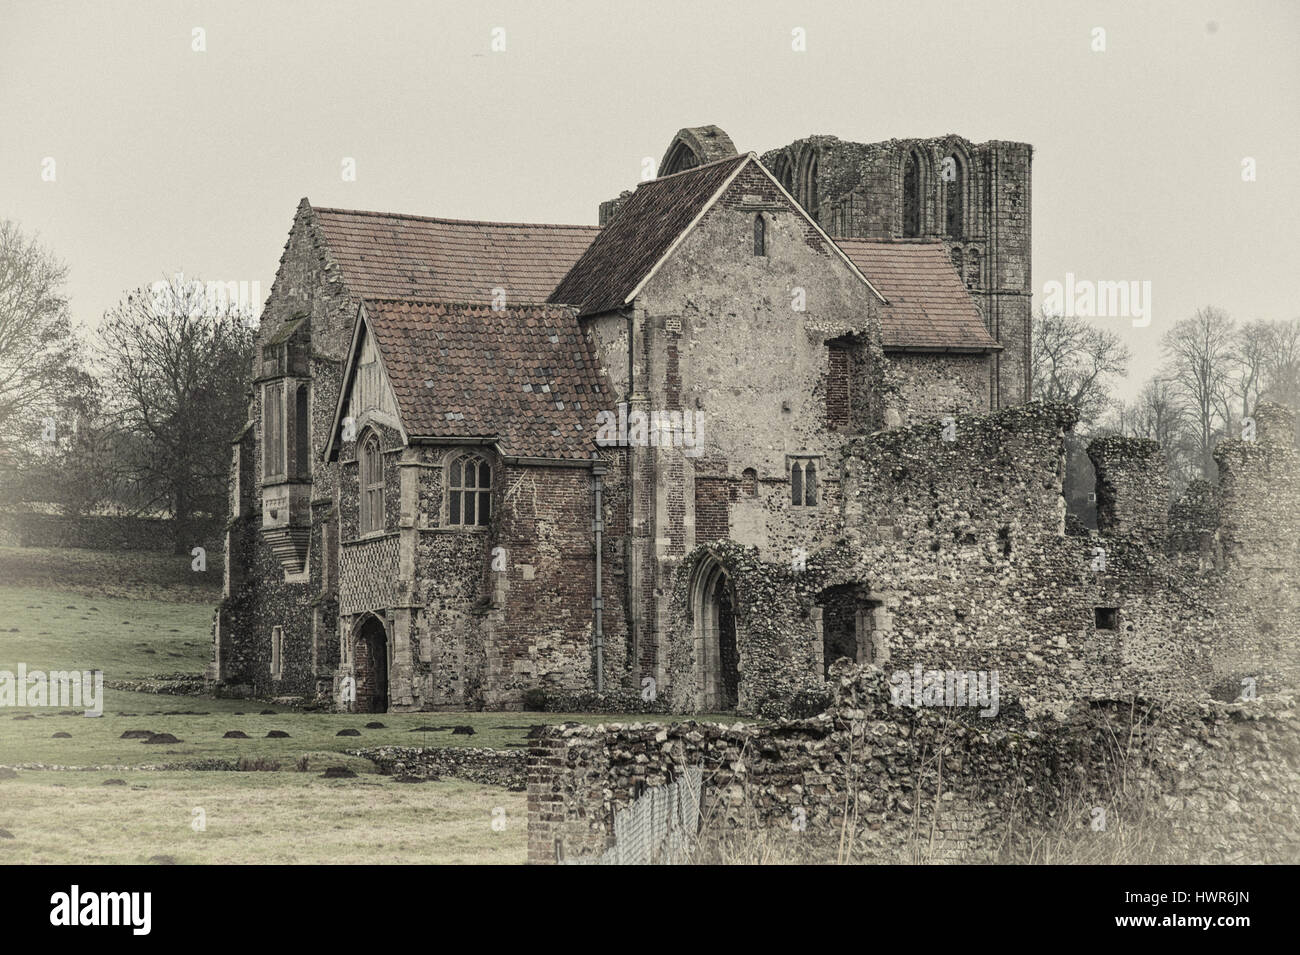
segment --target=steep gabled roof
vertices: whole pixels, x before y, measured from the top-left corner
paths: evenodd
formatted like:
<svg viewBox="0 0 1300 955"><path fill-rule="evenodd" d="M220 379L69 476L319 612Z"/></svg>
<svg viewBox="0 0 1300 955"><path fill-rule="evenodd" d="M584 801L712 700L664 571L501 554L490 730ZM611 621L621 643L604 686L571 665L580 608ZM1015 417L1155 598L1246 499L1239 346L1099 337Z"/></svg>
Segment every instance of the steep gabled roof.
<svg viewBox="0 0 1300 955"><path fill-rule="evenodd" d="M494 288L505 288L507 304L542 304L600 231L597 226L481 222L316 207L316 220L349 290L357 297L492 303Z"/></svg>
<svg viewBox="0 0 1300 955"><path fill-rule="evenodd" d="M825 238L828 246L879 298L880 294L845 253L826 235L751 152L641 183L570 270L550 296L549 302L574 306L584 316L618 309L630 302L747 164L752 162L790 202L792 208L806 217L809 227Z"/></svg>
<svg viewBox="0 0 1300 955"><path fill-rule="evenodd" d="M1001 348L988 331L969 293L963 284L941 242L898 242L837 237L836 242L887 299L881 310L883 345L887 349L982 351Z"/></svg>
<svg viewBox="0 0 1300 955"><path fill-rule="evenodd" d="M361 305L361 318L372 333L397 402L404 431L414 440L448 438L491 438L505 456L587 460L594 447L597 411L605 409L611 400L591 347L572 309L548 305L511 306L499 311L481 305L395 300L368 300Z"/></svg>
<svg viewBox="0 0 1300 955"><path fill-rule="evenodd" d="M554 290L548 301L576 306L582 316L620 308L645 276L661 261L679 237L690 227L749 158L747 154L710 163L693 169L641 183Z"/></svg>

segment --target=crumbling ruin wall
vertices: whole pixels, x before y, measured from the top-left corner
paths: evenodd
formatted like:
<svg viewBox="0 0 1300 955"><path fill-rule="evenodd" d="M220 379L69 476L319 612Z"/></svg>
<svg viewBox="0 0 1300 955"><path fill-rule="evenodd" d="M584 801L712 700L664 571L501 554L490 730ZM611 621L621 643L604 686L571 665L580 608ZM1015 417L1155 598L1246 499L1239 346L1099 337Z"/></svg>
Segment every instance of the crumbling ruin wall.
<svg viewBox="0 0 1300 955"><path fill-rule="evenodd" d="M1296 672L1296 520L1300 514L1295 447L1269 438L1290 428L1265 406L1257 442L1229 443L1220 449L1225 484L1184 500L1171 523L1164 452L1153 442L1114 436L1098 439L1088 447L1098 486L1098 530L1066 534L1063 489L1065 438L1075 419L1069 407L1034 403L986 415L967 415L853 439L846 448L832 500L842 503L841 518L780 539L781 549L759 550L721 539L696 548L676 569L669 612L668 669L670 702L677 710L699 710L702 650L693 585L703 560L719 561L735 589L741 713L796 716L772 703L812 697L816 674L840 655L896 669L981 671L1030 713L1061 712L1079 698L1193 699L1212 691L1222 700L1294 688ZM731 502L732 521L765 501L761 481L757 495Z"/></svg>
<svg viewBox="0 0 1300 955"><path fill-rule="evenodd" d="M1062 482L1065 433L1074 422L1070 409L1035 403L985 416L956 416L951 425L929 424L872 435L849 450L844 466L845 536L853 556L838 578L856 580L887 596L889 660L899 668L970 669L997 672L1003 689L1030 709L1057 708L1073 699L1131 693L1162 699L1200 694L1207 689L1214 644L1225 626L1223 594L1232 580L1166 553L1170 536L1164 456L1153 442L1105 437L1088 448L1097 472L1100 531L1086 535L1066 535ZM1243 486L1278 488L1267 474L1254 473Z"/></svg>
<svg viewBox="0 0 1300 955"><path fill-rule="evenodd" d="M1002 688L1031 710L1060 707L1082 696L1107 696L1124 691L1163 696L1179 690L1195 654L1196 643L1185 636L1189 597L1171 583L1160 554L1140 536L1123 535L1103 540L1065 535L1064 436L1075 420L1070 408L1036 403L988 415L957 416L947 425L934 423L875 434L850 447L844 463L845 536L852 556L829 583L858 581L884 596L889 623L887 647L891 667L997 672Z"/></svg>
<svg viewBox="0 0 1300 955"><path fill-rule="evenodd" d="M558 725L533 738L528 757L529 863L599 854L613 842L613 815L649 787L672 781L690 767L703 767L702 828L705 839L727 833L764 831L793 857L829 861L838 856L844 831L852 832L852 862L1017 862L1032 856L1035 842L1094 838L1121 826L1140 827L1166 862L1295 862L1300 856L1300 723L1289 699L1228 704L1208 702L1170 711L1128 702L1078 703L1065 720L1025 721L1010 711L988 720L948 709L894 705L884 671L840 663L833 669L834 704L816 719L771 724Z"/></svg>
<svg viewBox="0 0 1300 955"><path fill-rule="evenodd" d="M1214 452L1218 467L1219 543L1222 549L1222 573L1211 577L1215 583L1213 607L1218 621L1210 647L1216 694L1229 698L1240 692L1264 694L1295 687L1300 676L1300 454L1295 445L1295 414L1279 404L1263 403L1256 410L1254 439L1223 441Z"/></svg>

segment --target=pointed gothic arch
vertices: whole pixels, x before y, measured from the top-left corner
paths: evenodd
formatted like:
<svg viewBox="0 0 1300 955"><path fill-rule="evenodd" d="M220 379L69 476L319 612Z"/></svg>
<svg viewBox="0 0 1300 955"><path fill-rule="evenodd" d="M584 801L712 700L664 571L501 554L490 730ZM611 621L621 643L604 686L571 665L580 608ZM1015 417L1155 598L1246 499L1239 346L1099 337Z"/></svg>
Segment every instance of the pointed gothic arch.
<svg viewBox="0 0 1300 955"><path fill-rule="evenodd" d="M902 165L902 236L906 238L919 237L924 233L924 198L927 194L926 164L918 148L910 148L904 155Z"/></svg>
<svg viewBox="0 0 1300 955"><path fill-rule="evenodd" d="M694 571L689 592L692 618L697 709L705 711L733 711L738 705L741 668L737 621L737 604L734 586L729 575L715 555L710 553L701 560Z"/></svg>

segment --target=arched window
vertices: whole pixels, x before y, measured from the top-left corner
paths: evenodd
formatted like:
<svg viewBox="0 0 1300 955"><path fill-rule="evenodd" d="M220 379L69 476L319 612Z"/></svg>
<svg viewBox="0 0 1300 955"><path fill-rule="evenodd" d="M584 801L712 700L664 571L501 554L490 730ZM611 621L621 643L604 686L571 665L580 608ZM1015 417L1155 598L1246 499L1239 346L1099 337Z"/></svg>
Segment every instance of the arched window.
<svg viewBox="0 0 1300 955"><path fill-rule="evenodd" d="M811 459L793 461L791 468L791 501L793 506L801 506L812 507L817 505L818 484L817 471L815 461Z"/></svg>
<svg viewBox="0 0 1300 955"><path fill-rule="evenodd" d="M766 256L766 225L762 213L756 213L754 220L754 250L753 254L756 256Z"/></svg>
<svg viewBox="0 0 1300 955"><path fill-rule="evenodd" d="M955 238L961 238L963 234L963 203L965 183L964 168L960 159L955 153L944 158L943 174L945 193L945 231L948 236Z"/></svg>
<svg viewBox="0 0 1300 955"><path fill-rule="evenodd" d="M384 464L378 436L372 432L362 443L359 458L360 508L359 530L361 534L383 531L385 525L384 502Z"/></svg>
<svg viewBox="0 0 1300 955"><path fill-rule="evenodd" d="M753 468L747 468L742 471L741 480L742 491L745 497L756 497L758 493L758 480L757 471Z"/></svg>
<svg viewBox="0 0 1300 955"><path fill-rule="evenodd" d="M452 461L448 477L448 524L460 526L485 526L489 523L491 514L491 470L488 463L475 455L463 455Z"/></svg>
<svg viewBox="0 0 1300 955"><path fill-rule="evenodd" d="M903 216L902 225L904 237L919 237L921 233L921 172L919 158L915 152L909 152L905 162L903 176Z"/></svg>
<svg viewBox="0 0 1300 955"><path fill-rule="evenodd" d="M296 473L299 478L310 478L311 466L309 449L310 443L309 399L307 384L300 384L296 392L295 423L295 453Z"/></svg>

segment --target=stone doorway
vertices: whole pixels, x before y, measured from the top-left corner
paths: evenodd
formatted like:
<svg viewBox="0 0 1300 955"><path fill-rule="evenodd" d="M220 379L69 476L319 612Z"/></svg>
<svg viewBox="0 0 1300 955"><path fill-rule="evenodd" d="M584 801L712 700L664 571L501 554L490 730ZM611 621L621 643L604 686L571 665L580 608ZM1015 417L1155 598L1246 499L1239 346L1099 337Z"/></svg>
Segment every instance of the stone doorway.
<svg viewBox="0 0 1300 955"><path fill-rule="evenodd" d="M382 713L388 711L388 641L386 627L378 617L371 615L365 618L358 629L354 641L353 656L356 685L355 712Z"/></svg>
<svg viewBox="0 0 1300 955"><path fill-rule="evenodd" d="M692 596L692 605L697 683L697 708L706 711L736 710L739 702L741 663L738 634L735 591L730 578L715 559L711 558L703 562L696 572Z"/></svg>

